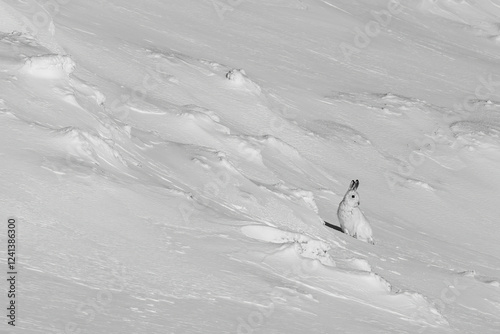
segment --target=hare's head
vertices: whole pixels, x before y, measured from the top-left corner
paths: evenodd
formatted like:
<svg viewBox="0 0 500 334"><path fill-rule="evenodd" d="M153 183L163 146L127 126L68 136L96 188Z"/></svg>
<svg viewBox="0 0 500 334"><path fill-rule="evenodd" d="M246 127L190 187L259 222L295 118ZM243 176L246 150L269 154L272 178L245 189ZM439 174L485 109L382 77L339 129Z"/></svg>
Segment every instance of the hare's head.
<svg viewBox="0 0 500 334"><path fill-rule="evenodd" d="M357 189L359 185L359 181L357 180L352 180L349 188L347 192L344 197L344 202L345 202L350 206L355 207L359 206L360 202L359 194L357 193Z"/></svg>

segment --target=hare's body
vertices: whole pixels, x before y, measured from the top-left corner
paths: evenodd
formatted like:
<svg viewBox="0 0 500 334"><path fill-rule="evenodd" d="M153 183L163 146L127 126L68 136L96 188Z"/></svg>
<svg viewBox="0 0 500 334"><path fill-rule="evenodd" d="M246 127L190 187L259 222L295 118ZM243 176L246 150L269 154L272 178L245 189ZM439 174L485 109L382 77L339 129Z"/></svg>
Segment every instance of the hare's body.
<svg viewBox="0 0 500 334"><path fill-rule="evenodd" d="M343 232L355 238L368 242L373 243L372 230L370 225L368 221L364 215L358 207L350 207L342 201L339 206L338 212L337 212L341 227Z"/></svg>
<svg viewBox="0 0 500 334"><path fill-rule="evenodd" d="M359 180L354 181L353 179L349 188L342 201L340 202L337 213L341 228L343 232L357 239L374 244L371 227L367 219L359 208L359 196L356 190L359 185Z"/></svg>

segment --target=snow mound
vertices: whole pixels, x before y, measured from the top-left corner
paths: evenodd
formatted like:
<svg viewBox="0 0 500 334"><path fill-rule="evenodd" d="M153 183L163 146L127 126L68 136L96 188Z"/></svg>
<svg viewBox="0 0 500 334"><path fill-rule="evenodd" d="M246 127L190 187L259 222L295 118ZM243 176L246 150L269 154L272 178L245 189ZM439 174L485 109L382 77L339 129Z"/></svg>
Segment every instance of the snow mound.
<svg viewBox="0 0 500 334"><path fill-rule="evenodd" d="M247 77L246 72L242 69L231 69L226 75L226 77L234 86L252 93L257 94L257 95L261 93L261 89L260 86Z"/></svg>
<svg viewBox="0 0 500 334"><path fill-rule="evenodd" d="M273 156L284 156L295 159L301 158L300 154L297 149L282 140L271 135L265 135L260 137L252 136L237 136L239 142L238 146L241 150L242 154L250 160L256 161L262 164L264 156L263 155L264 152L269 153Z"/></svg>
<svg viewBox="0 0 500 334"><path fill-rule="evenodd" d="M294 147L282 140L274 136L270 135L264 135L261 141L262 142L269 148L271 148L279 152L283 155L293 158L300 158L301 156L298 150Z"/></svg>
<svg viewBox="0 0 500 334"><path fill-rule="evenodd" d="M66 159L69 160L75 157L80 159L92 161L94 164L99 165L106 163L114 167L127 166L127 163L118 150L114 146L114 142L111 140L102 138L99 134L91 134L90 132L74 127L68 127L55 131L57 136L62 143L67 153Z"/></svg>
<svg viewBox="0 0 500 334"><path fill-rule="evenodd" d="M435 189L429 184L428 183L421 180L411 178L407 178L407 181L408 185L417 188L421 188L428 191L435 191Z"/></svg>
<svg viewBox="0 0 500 334"><path fill-rule="evenodd" d="M258 164L259 166L263 166L262 145L254 140L250 137L244 136L236 136L232 138L236 143L239 157L240 156L246 160L254 164Z"/></svg>
<svg viewBox="0 0 500 334"><path fill-rule="evenodd" d="M354 258L352 258L346 261L349 265L352 268L363 271L370 272L372 271L372 268L370 264L364 259Z"/></svg>
<svg viewBox="0 0 500 334"><path fill-rule="evenodd" d="M34 76L48 79L69 76L74 70L76 66L75 62L70 58L72 57L66 55L52 54L47 54L49 55L44 55L28 57L27 58L23 67L22 66L21 72Z"/></svg>
<svg viewBox="0 0 500 334"><path fill-rule="evenodd" d="M395 314L409 321L434 327L447 325L448 323L435 307L428 302L423 295L413 292L402 292L395 289L386 279L370 270L370 266L361 259L354 261L346 268L339 268L328 252L331 248L322 241L311 239L303 234L281 230L273 227L260 225L248 225L241 228L242 232L248 237L258 240L282 245L278 249L265 255L263 263L270 267L283 266L283 274L286 278L296 283L312 288L311 281L316 280L321 276L321 288L315 288L318 292L344 299L348 299L366 306ZM297 261L303 259L317 260L317 262ZM303 283L300 280L307 276L307 282ZM364 300L368 294L371 298ZM352 268L357 266L362 269Z"/></svg>
<svg viewBox="0 0 500 334"><path fill-rule="evenodd" d="M411 315L410 320L428 326L435 327L448 326L449 324L445 317L439 312L437 308L430 303L422 294L414 292L404 291L406 292L398 293L393 297L397 300L394 304L399 304L402 310L411 308L415 310Z"/></svg>
<svg viewBox="0 0 500 334"><path fill-rule="evenodd" d="M303 257L319 260L323 264L329 266L335 266L335 261L327 254L331 247L322 241L312 239L300 233L290 232L278 229L273 227L261 225L249 225L241 228L242 232L248 237L258 240L266 242L289 245L293 245L292 249Z"/></svg>
<svg viewBox="0 0 500 334"><path fill-rule="evenodd" d="M215 122L220 123L220 119L215 112L209 109L192 104L182 106L182 110L190 112L195 113L203 114L207 116Z"/></svg>
<svg viewBox="0 0 500 334"><path fill-rule="evenodd" d="M287 199L291 199L296 200L303 202L306 206L308 208L316 213L319 213L318 207L315 201L314 197L314 193L310 191L299 189L295 189L291 188L280 182L273 188L276 190Z"/></svg>
<svg viewBox="0 0 500 334"><path fill-rule="evenodd" d="M219 118L213 114L198 110L194 109L186 109L176 114L183 122L182 128L191 128L195 127L204 130L208 132L216 132L228 135L230 134L230 129L227 127L219 123Z"/></svg>
<svg viewBox="0 0 500 334"><path fill-rule="evenodd" d="M84 96L88 97L95 101L96 104L103 107L106 101L106 96L96 87L92 85L90 85L86 83L81 80L75 78L71 78L70 84L75 90Z"/></svg>

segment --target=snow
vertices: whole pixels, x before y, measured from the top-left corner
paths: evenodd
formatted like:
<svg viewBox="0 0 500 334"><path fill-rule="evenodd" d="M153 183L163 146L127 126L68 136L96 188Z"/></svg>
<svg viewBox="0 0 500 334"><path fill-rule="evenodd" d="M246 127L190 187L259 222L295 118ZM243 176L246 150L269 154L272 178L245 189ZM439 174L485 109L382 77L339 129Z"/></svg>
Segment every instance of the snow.
<svg viewBox="0 0 500 334"><path fill-rule="evenodd" d="M500 240L498 195L500 188L500 78L498 72L500 2L496 0L430 1L237 0L103 1L59 0L40 2L0 1L0 69L1 213L18 218L18 284L16 333L498 333L500 329ZM361 208L371 224L376 245L366 244L325 225L339 226L337 208L351 180L360 179ZM7 273L6 237L2 236L1 261ZM12 330L4 317L0 331ZM4 282L1 303L8 304Z"/></svg>

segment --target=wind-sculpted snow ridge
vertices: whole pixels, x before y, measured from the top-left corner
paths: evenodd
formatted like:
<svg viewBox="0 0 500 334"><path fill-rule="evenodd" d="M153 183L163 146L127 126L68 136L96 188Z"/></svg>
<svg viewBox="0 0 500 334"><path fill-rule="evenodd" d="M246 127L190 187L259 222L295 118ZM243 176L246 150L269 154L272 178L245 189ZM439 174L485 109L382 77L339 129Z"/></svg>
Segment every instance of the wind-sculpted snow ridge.
<svg viewBox="0 0 500 334"><path fill-rule="evenodd" d="M39 77L48 78L56 78L64 76L69 76L74 70L76 66L75 62L69 56L65 55L43 55L39 56L34 56L26 58L25 64L20 71L27 74Z"/></svg>
<svg viewBox="0 0 500 334"><path fill-rule="evenodd" d="M231 69L226 75L226 77L231 83L234 87L259 95L261 92L261 87L250 79L246 74L246 72L242 69Z"/></svg>
<svg viewBox="0 0 500 334"><path fill-rule="evenodd" d="M303 201L306 206L314 212L318 213L318 207L314 199L314 193L310 191L299 189L294 189L289 187L282 183L278 183L274 188L276 191L280 191L282 195L291 200L294 199Z"/></svg>
<svg viewBox="0 0 500 334"><path fill-rule="evenodd" d="M400 291L392 286L387 280L373 272L368 264L360 264L365 260L353 258L349 261L335 259L336 248L344 249L338 242L334 248L324 241L313 239L302 233L285 231L274 227L261 225L249 225L241 228L242 232L248 237L261 241L279 245L278 247L262 254L255 254L254 257L263 259L257 265L275 269L284 268L283 274L276 274L293 283L308 289L315 290L330 297L354 302L366 307L389 313L411 322L419 323L434 327L446 327L448 323L435 307L428 302L425 297L416 292Z"/></svg>
<svg viewBox="0 0 500 334"><path fill-rule="evenodd" d="M362 132L358 131L351 127L334 121L328 120L314 120L312 121L305 121L303 126L314 133L321 136L325 138L334 139L340 142L353 143L364 146L371 146L371 142Z"/></svg>
<svg viewBox="0 0 500 334"><path fill-rule="evenodd" d="M87 99L91 101L92 107L90 107L91 110L98 106L98 112L102 111L106 101L106 96L96 87L83 81L74 76L71 76L69 84L74 89L74 93L76 96L77 103L80 103L82 108L88 107L88 103L81 101Z"/></svg>
<svg viewBox="0 0 500 334"><path fill-rule="evenodd" d="M0 65L2 69L9 70L16 70L22 67L26 58L25 54L33 51L33 49L40 53L44 53L48 50L41 46L34 40L32 36L26 35L19 32L6 33L0 32L0 55L1 61Z"/></svg>
<svg viewBox="0 0 500 334"><path fill-rule="evenodd" d="M143 102L131 102L121 108L122 113L127 112L127 121L136 128L146 131L155 131L159 135L166 140L182 143L189 143L210 146L216 146L218 138L231 133L229 128L220 123L220 118L212 110L195 105L172 106L169 108L158 108Z"/></svg>
<svg viewBox="0 0 500 334"><path fill-rule="evenodd" d="M428 114L433 111L445 113L448 109L434 105L419 99L391 93L356 93L334 92L331 94L326 96L326 101L338 101L360 106L363 106L388 117L393 116L401 116L406 113L417 112Z"/></svg>
<svg viewBox="0 0 500 334"><path fill-rule="evenodd" d="M202 145L215 145L213 142L221 135L229 135L231 131L229 128L221 124L220 123L218 118L213 112L195 107L188 106L180 108L179 112L174 115L165 115L161 118L168 124L164 125L160 125L160 132L163 137L186 142L187 143L196 143ZM174 133L179 133L182 137L182 139L173 137Z"/></svg>
<svg viewBox="0 0 500 334"><path fill-rule="evenodd" d="M342 115L333 120L319 120L305 124L328 138L333 138L338 141L342 141L351 146L355 145L358 149L362 148L366 154L372 154L375 149L376 158L385 160L389 163L400 160L400 153L394 154L400 150L408 150L408 134L416 131L425 133L413 139L412 147L416 142L426 142L428 136L436 136L436 123L440 126L448 126L444 118L451 110L427 102L423 100L390 93L356 93L334 92L319 100L337 109L341 108L351 110L350 114ZM391 123L394 127L390 137L381 136L376 127ZM386 149L391 142L396 144L391 146L391 150ZM445 133L445 137L451 137L451 133ZM425 151L420 148L416 150Z"/></svg>
<svg viewBox="0 0 500 334"><path fill-rule="evenodd" d="M453 110L430 103L420 99L412 98L390 93L377 94L369 93L358 94L338 92L328 96L325 101L332 104L337 108L344 108L347 104L356 111L355 115L371 120L367 122L353 122L350 118L342 117L343 126L335 125L338 133L343 128L352 133L348 137L347 133L343 136L352 140L356 140L355 131L349 129L354 126L365 138L370 138L370 142L379 154L379 157L386 161L389 169L394 171L398 180L397 184L410 188L431 191L437 189L429 179L418 175L420 166L428 160L447 170L457 171L466 168L466 163L463 157L459 154L462 148L480 144L477 140L483 130L492 137L484 137L484 147L488 146L487 142L495 142L497 125L495 103L490 101L468 101L469 107L474 109L474 112L461 110L457 107ZM395 125L390 137L386 138L374 129L374 124L382 125L387 123ZM332 121L318 122L317 129L325 128ZM391 141L391 149L386 149Z"/></svg>
<svg viewBox="0 0 500 334"><path fill-rule="evenodd" d="M84 81L75 75L76 63L69 55L47 53L50 51L39 44L36 39L30 38L18 33L8 35L0 41L0 54L9 52L14 56L11 60L12 64L17 64L17 66L7 66L6 71L9 75L4 79L12 84L4 88L6 95L6 101L15 106L15 114L19 119L52 129L57 129L63 127L77 126L100 127L104 121L111 122L103 113L103 107L106 97L96 86ZM22 104L16 102L17 95L24 89L29 90L32 99L28 99ZM45 108L50 109L50 112L39 112ZM36 104L37 100L45 102ZM97 115L103 116L99 121Z"/></svg>
<svg viewBox="0 0 500 334"><path fill-rule="evenodd" d="M153 109L143 103L141 106L129 106L128 122L137 130L153 133L161 141L166 141L189 145L201 146L206 148L225 153L233 167L250 179L260 182L269 183L278 182L272 171L267 168L262 162L261 149L257 142L252 142L240 136L231 134L230 128L222 124L218 115L211 110L194 105L176 106L164 111Z"/></svg>
<svg viewBox="0 0 500 334"><path fill-rule="evenodd" d="M242 232L248 237L262 241L271 243L292 245L294 250L300 255L306 258L317 260L324 265L329 266L335 266L335 263L328 253L330 247L324 242L318 240L314 240L300 233L290 232L284 231L273 227L260 225L250 225L242 227Z"/></svg>
<svg viewBox="0 0 500 334"><path fill-rule="evenodd" d="M218 70L222 69L223 65L216 62L203 59L198 59L182 53L172 50L168 49L164 50L152 49L146 49L147 54L148 52L148 57L155 59L165 60L168 65L170 66L182 68L183 66L196 71L193 73L202 74L205 76L214 76ZM157 63L157 70L167 70L167 66ZM178 82L174 77L170 77L176 82Z"/></svg>
<svg viewBox="0 0 500 334"><path fill-rule="evenodd" d="M129 124L138 130L155 133L161 140L210 148L225 153L228 160L236 170L250 180L259 184L269 185L276 184L281 179L301 188L307 187L305 183L295 181L303 178L295 178L290 175L306 175L320 187L322 182L327 176L299 153L297 149L277 137L270 135L257 136L233 134L230 128L223 123L220 116L214 110L194 105L173 106L163 109L157 108L144 102L127 103L124 108L128 108L127 119Z"/></svg>
<svg viewBox="0 0 500 334"><path fill-rule="evenodd" d="M298 150L294 147L281 139L276 137L272 135L265 135L261 138L254 138L263 144L268 147L280 152L280 155L283 155L292 159L302 158Z"/></svg>
<svg viewBox="0 0 500 334"><path fill-rule="evenodd" d="M220 124L220 119L213 111L203 108L196 106L183 106L180 113L176 114L178 118L187 118L189 122L192 122L198 125L200 128L212 133L213 132L228 135L231 133L230 129L224 125ZM191 127L187 124L184 125L188 128ZM195 134L198 131L194 130Z"/></svg>
<svg viewBox="0 0 500 334"><path fill-rule="evenodd" d="M260 221L269 221L282 226L293 226L304 229L316 231L322 227L319 218L303 200L306 196L296 196L291 204L287 199L262 187L248 175L254 167L251 165L241 170L238 160L234 160L232 156L214 148L191 144L181 144L163 139L154 134L132 128L131 134L140 151L134 150L133 157L138 161L142 161L140 171L157 180L166 186L173 186L193 194L193 199L202 206L208 206L212 209L232 216L237 215L244 215Z"/></svg>
<svg viewBox="0 0 500 334"><path fill-rule="evenodd" d="M106 163L120 170L120 165L127 167L127 163L120 153L115 147L115 145L110 139L106 139L97 134L92 134L87 131L73 127L69 127L58 130L55 132L56 136L61 143L60 145L65 146L69 156L79 159L89 160L98 165Z"/></svg>
<svg viewBox="0 0 500 334"><path fill-rule="evenodd" d="M321 187L324 182L331 182L331 176L327 175L322 169L306 159L299 151L298 149L283 140L272 135L265 135L263 136L245 136L241 138L249 143L242 146L258 147L258 152L255 153L257 159L262 160L262 164L282 180L283 180L294 186L307 189L313 186Z"/></svg>

